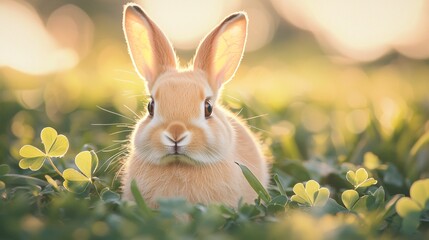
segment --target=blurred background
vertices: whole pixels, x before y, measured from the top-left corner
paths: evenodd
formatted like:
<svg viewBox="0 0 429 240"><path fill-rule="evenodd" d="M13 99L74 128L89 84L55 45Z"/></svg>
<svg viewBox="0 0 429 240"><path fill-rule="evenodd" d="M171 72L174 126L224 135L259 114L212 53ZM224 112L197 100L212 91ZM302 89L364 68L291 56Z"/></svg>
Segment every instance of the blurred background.
<svg viewBox="0 0 429 240"><path fill-rule="evenodd" d="M323 163L340 164L344 162L362 163L364 153L370 151L376 153L382 163L391 163L399 174L417 176L427 175L429 150L421 151L413 161L409 162L408 151L421 135L429 131L429 2L425 0L266 0L184 0L180 1L166 0L138 1L172 41L184 66L190 61L199 42L218 22L234 11L244 10L250 15L249 36L245 56L234 80L227 85L223 98L225 104L245 118L254 131L260 133L276 160L276 171L289 171L281 165L288 159L314 165L320 175L328 174L331 168ZM88 142L99 150L111 146L112 151L100 155L105 161L115 154L114 147L123 144L131 130L115 127L116 123L133 123L135 116L144 111L144 84L134 71L128 54L121 27L123 5L127 1L79 0L30 0L0 0L0 163L4 162L16 167L19 159L18 150L23 144L36 142L43 127L50 126L69 137L72 149L76 151Z"/></svg>

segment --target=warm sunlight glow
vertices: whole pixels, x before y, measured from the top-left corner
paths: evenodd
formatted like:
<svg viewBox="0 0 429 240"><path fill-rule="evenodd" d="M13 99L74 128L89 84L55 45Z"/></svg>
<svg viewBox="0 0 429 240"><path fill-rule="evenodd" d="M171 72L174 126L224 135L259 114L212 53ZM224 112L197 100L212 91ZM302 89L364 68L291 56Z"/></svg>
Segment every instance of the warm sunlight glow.
<svg viewBox="0 0 429 240"><path fill-rule="evenodd" d="M192 0L177 1L165 0L150 1L146 0L142 0L141 4L151 17L174 44L176 48L183 49L191 49L195 48L203 36L204 36L223 18L225 5L231 5L231 1L221 0L210 0L206 1ZM206 14L209 9L210 14Z"/></svg>
<svg viewBox="0 0 429 240"><path fill-rule="evenodd" d="M167 0L159 0L155 1L143 0L139 0L143 7L165 33L172 42L175 48L185 50L195 49L202 38L224 18L236 11L246 11L249 16L249 36L246 48L246 51L251 51L259 49L271 41L273 37L276 25L275 16L268 10L267 6L259 1L253 0L242 1L242 0L231 1L225 0L207 0L203 1L195 0L185 0L181 1Z"/></svg>
<svg viewBox="0 0 429 240"><path fill-rule="evenodd" d="M410 57L423 58L429 56L429 48L427 42L429 38L429 1L423 0L331 0L324 1L306 0L299 1L287 0L272 0L280 14L296 26L311 31L323 45L330 49L335 49L343 55L349 58L360 61L369 61L374 60L394 49Z"/></svg>
<svg viewBox="0 0 429 240"><path fill-rule="evenodd" d="M79 59L77 54L73 49L61 47L45 28L45 27L39 16L33 8L29 5L25 5L19 2L6 0L0 2L0 31L3 35L0 39L0 66L7 66L22 72L35 75L46 74L71 68L76 65Z"/></svg>

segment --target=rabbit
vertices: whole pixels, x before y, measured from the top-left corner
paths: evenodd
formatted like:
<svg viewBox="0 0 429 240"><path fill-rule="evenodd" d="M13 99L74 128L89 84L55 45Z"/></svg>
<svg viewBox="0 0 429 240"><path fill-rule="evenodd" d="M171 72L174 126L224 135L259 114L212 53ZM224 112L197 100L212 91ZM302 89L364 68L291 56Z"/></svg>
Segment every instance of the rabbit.
<svg viewBox="0 0 429 240"><path fill-rule="evenodd" d="M266 188L269 181L269 165L263 153L259 141L241 119L221 105L219 98L223 85L233 77L242 58L246 41L248 19L246 13L242 12L235 13L226 18L206 36L197 49L192 65L186 69L180 69L173 47L160 29L137 4L131 3L124 6L123 28L130 56L138 75L144 80L151 97L147 107L146 115L137 122L130 139L129 155L125 158L122 175L122 198L133 201L130 185L135 180L142 196L149 206L157 208L159 198L184 198L191 203L210 204L225 204L232 207L237 206L240 200L249 203L253 202L257 195L245 178L236 162L247 166Z"/></svg>

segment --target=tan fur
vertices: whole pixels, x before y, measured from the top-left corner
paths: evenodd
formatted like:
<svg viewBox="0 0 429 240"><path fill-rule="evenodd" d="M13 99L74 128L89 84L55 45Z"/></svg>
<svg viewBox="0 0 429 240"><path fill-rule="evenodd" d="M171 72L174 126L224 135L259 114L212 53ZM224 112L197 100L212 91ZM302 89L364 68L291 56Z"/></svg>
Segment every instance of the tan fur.
<svg viewBox="0 0 429 240"><path fill-rule="evenodd" d="M173 51L162 51L153 49L153 42L158 42L163 49L172 49L162 33L143 11L135 5L127 5L124 14L124 29L132 58L137 70L147 81L155 106L154 117L146 116L138 122L131 138L130 154L126 160L122 177L123 189L123 199L133 200L130 188L131 181L135 180L144 198L150 206L156 207L158 198L182 197L193 203L223 203L235 207L241 197L246 202L252 202L257 196L244 177L236 162L246 165L251 170L264 186L268 186L269 176L268 165L262 153L260 144L244 123L233 114L221 106L217 100L220 87L233 76L241 58L246 37L247 19L244 13L233 14L226 19L207 36L198 49L193 69L185 70L178 70L169 62L169 67L159 71L160 67L140 62L144 60L139 54L158 63L176 58ZM236 43L234 52L223 55L219 53L221 38L226 36ZM204 104L207 97L213 101L213 115L207 119L204 115ZM139 44L147 49L136 50ZM134 28L139 29L136 37ZM139 43L139 36L145 41ZM222 65L214 65L221 61ZM173 150L178 146L179 150ZM174 151L180 151L177 155Z"/></svg>

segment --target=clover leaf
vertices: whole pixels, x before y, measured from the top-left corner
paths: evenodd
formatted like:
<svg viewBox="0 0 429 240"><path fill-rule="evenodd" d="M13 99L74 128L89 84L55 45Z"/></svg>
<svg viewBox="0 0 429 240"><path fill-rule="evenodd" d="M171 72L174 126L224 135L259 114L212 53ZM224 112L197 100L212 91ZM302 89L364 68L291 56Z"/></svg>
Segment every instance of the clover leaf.
<svg viewBox="0 0 429 240"><path fill-rule="evenodd" d="M352 210L352 209L355 204L359 199L359 193L354 190L347 190L342 193L341 198L344 205L348 210Z"/></svg>
<svg viewBox="0 0 429 240"><path fill-rule="evenodd" d="M320 188L320 184L313 180L309 180L305 185L305 186L301 183L297 183L293 188L293 192L296 194L291 197L291 200L299 203L311 206L321 206L325 205L328 199L330 194L329 189L328 189L324 187Z"/></svg>
<svg viewBox="0 0 429 240"><path fill-rule="evenodd" d="M92 181L92 175L96 170L98 166L98 158L94 151L81 151L75 158L75 163L80 171L76 170L72 168L65 169L63 173L63 177L65 180L63 184L66 189L73 192L82 192L86 190L86 189Z"/></svg>
<svg viewBox="0 0 429 240"><path fill-rule="evenodd" d="M416 230L419 225L421 213L425 210L429 209L429 178L424 180L419 180L413 183L410 190L410 197L404 197L398 200L396 207L397 212L403 219L401 230L406 233L411 233Z"/></svg>
<svg viewBox="0 0 429 240"><path fill-rule="evenodd" d="M356 172L352 171L351 170L347 172L346 177L347 180L353 185L355 189L366 187L368 187L372 185L375 185L377 182L378 181L373 178L368 178L368 174L366 170L363 168L359 168Z"/></svg>
<svg viewBox="0 0 429 240"><path fill-rule="evenodd" d="M25 145L20 149L19 154L24 158L19 161L19 167L23 169L29 169L33 171L39 170L47 159L50 160L51 157L62 157L68 151L69 143L67 137L63 135L58 135L57 131L53 128L47 127L42 130L41 135L41 139L44 146L44 152L41 150L31 145ZM57 173L58 172L56 168Z"/></svg>

